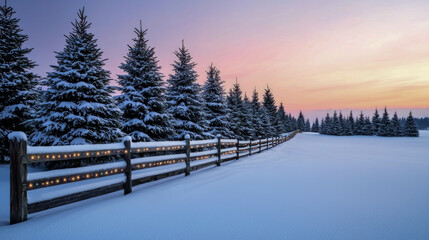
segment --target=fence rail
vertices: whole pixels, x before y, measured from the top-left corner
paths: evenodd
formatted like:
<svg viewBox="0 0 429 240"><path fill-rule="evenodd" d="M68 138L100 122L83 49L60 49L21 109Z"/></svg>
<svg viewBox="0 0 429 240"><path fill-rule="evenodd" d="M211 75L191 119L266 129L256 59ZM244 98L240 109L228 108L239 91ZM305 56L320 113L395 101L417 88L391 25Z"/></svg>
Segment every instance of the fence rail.
<svg viewBox="0 0 429 240"><path fill-rule="evenodd" d="M236 139L223 139L219 138L211 140L192 141L188 138L183 141L145 142L132 142L130 137L125 137L122 143L66 146L38 147L27 146L26 134L15 132L9 135L11 151L10 172L10 224L22 222L27 220L27 215L52 208L121 190L126 194L131 193L133 186L182 174L188 175L193 171L213 165L221 166L222 162L226 162L267 150L293 138L298 131L293 132L279 137L263 139L243 141ZM115 162L75 168L70 168L32 173L27 173L27 165L34 163L90 159L115 156L124 160ZM50 192L42 192L41 197L27 198L27 192L48 191ZM156 156L146 156L150 154Z"/></svg>

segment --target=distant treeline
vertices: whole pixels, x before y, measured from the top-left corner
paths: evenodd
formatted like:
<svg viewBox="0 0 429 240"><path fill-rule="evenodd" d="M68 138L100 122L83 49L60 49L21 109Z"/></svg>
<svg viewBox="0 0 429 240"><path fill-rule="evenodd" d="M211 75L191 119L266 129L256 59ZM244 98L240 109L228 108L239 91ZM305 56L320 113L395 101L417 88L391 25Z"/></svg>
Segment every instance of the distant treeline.
<svg viewBox="0 0 429 240"><path fill-rule="evenodd" d="M318 132L321 134L342 136L343 135L373 135L391 137L405 136L418 137L419 134L416 122L420 123L419 129L426 129L429 125L428 118L415 120L417 119L413 118L411 111L407 118L398 119L396 111L391 119L385 107L382 117L376 108L372 118L366 116L361 112L357 118L354 119L353 112L350 112L349 116L345 116L340 112L339 114L335 111L332 117L328 114L322 120L319 127L319 122L317 118L312 127L312 132Z"/></svg>
<svg viewBox="0 0 429 240"><path fill-rule="evenodd" d="M425 118L414 118L414 120L416 124L418 129L421 130L429 130L429 118L427 117L423 117ZM405 124L406 120L406 118L400 118L400 122L403 126Z"/></svg>

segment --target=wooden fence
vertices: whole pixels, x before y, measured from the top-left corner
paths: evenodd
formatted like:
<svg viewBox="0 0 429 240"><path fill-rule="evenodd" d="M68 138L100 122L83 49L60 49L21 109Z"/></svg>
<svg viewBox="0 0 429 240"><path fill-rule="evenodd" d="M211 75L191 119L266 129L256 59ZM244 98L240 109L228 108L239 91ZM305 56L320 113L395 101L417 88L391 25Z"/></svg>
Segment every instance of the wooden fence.
<svg viewBox="0 0 429 240"><path fill-rule="evenodd" d="M233 139L223 139L219 138L211 140L192 141L188 138L183 141L155 142L132 142L130 137L125 137L122 143L86 145L40 147L27 146L25 134L16 132L9 135L11 151L10 172L10 224L22 222L27 220L27 215L52 208L106 194L121 190L126 194L132 193L133 186L181 174L189 175L193 171L213 165L220 166L224 162L261 152L291 139L298 131L280 137L245 141ZM93 159L111 156L124 160L113 162L83 167L54 170L42 172L27 173L27 164L71 160ZM27 191L46 191L33 199L27 199Z"/></svg>

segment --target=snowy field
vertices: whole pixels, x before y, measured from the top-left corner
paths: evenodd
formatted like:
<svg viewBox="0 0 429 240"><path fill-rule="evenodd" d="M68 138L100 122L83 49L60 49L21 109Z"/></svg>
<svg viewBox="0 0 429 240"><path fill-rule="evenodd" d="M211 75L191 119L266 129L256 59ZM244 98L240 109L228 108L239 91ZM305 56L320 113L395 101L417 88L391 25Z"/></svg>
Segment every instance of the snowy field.
<svg viewBox="0 0 429 240"><path fill-rule="evenodd" d="M133 193L126 196L119 192L31 215L27 222L9 226L9 166L0 166L0 239L133 239L389 239L429 239L429 131L421 131L421 138L387 138L368 136L341 137L312 134L299 134L290 141L263 153L228 163L220 167L213 167L193 173L188 177L181 176L133 188Z"/></svg>

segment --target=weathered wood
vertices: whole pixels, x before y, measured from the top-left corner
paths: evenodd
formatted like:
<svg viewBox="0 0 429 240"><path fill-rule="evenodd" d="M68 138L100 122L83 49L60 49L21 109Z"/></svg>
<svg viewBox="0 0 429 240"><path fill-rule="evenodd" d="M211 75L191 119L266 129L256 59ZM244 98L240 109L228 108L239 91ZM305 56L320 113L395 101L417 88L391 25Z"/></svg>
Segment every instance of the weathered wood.
<svg viewBox="0 0 429 240"><path fill-rule="evenodd" d="M116 183L111 185L105 186L98 188L81 192L76 193L60 197L39 202L28 204L28 213L30 214L41 211L49 209L76 202L106 194L121 190L123 189L123 183Z"/></svg>
<svg viewBox="0 0 429 240"><path fill-rule="evenodd" d="M238 161L239 157L239 146L240 142L239 144L239 139L237 139L236 147L237 149L236 154L236 158Z"/></svg>
<svg viewBox="0 0 429 240"><path fill-rule="evenodd" d="M218 161L216 163L217 166L221 166L222 159L221 158L221 135L218 135L217 138L218 142L217 140L217 151Z"/></svg>
<svg viewBox="0 0 429 240"><path fill-rule="evenodd" d="M262 151L262 140L260 136L259 138L259 153L263 152Z"/></svg>
<svg viewBox="0 0 429 240"><path fill-rule="evenodd" d="M169 177L179 175L185 173L186 169L185 168L181 168L183 169L180 169L172 171L159 174L150 176L142 177L143 178L134 179L132 182L133 186L135 186L146 183L158 180Z"/></svg>
<svg viewBox="0 0 429 240"><path fill-rule="evenodd" d="M250 138L249 145L248 146L249 150L247 151L249 151L249 155L253 154L252 153L252 138Z"/></svg>
<svg viewBox="0 0 429 240"><path fill-rule="evenodd" d="M188 135L185 136L186 146L185 145L186 153L186 159L185 161L186 165L185 176L191 175L190 174L190 163L191 159L190 154L190 136Z"/></svg>
<svg viewBox="0 0 429 240"><path fill-rule="evenodd" d="M27 192L26 190L27 166L24 162L26 156L27 148L27 141L24 139L15 139L10 139L10 206L10 224L13 224L25 221L27 220Z"/></svg>
<svg viewBox="0 0 429 240"><path fill-rule="evenodd" d="M216 162L209 162L207 163L206 163L194 166L191 167L191 171L195 171L209 166L216 164Z"/></svg>
<svg viewBox="0 0 429 240"><path fill-rule="evenodd" d="M132 178L132 174L131 155L131 138L129 137L127 138L125 138L123 142L125 147L124 155L124 159L126 163L125 171L124 171L126 178L124 185L124 195L128 194L132 192L132 182L131 184Z"/></svg>
<svg viewBox="0 0 429 240"><path fill-rule="evenodd" d="M267 145L267 149L266 147L267 151L269 148L269 141L270 143L269 138L267 138L267 143L266 141Z"/></svg>

